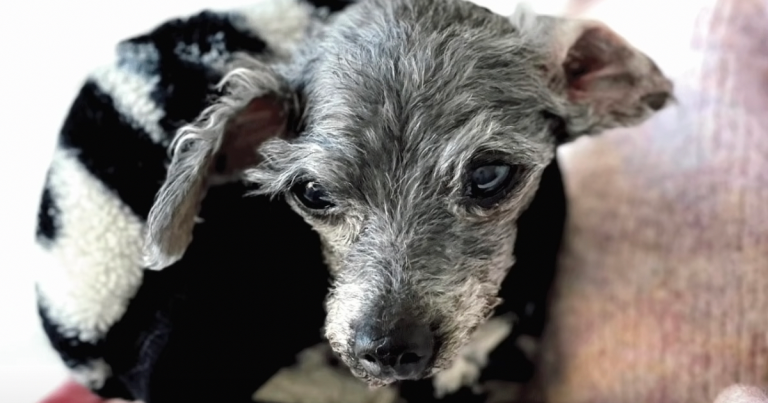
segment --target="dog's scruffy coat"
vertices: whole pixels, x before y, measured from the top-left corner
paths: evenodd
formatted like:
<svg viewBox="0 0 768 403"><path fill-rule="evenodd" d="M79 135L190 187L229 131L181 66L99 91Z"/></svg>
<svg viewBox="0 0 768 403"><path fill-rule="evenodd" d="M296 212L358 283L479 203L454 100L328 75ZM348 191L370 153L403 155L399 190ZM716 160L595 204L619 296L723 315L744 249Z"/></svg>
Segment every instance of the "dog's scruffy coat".
<svg viewBox="0 0 768 403"><path fill-rule="evenodd" d="M602 24L537 15L523 8L508 18L462 0L364 0L356 3L340 1L268 0L250 9L205 13L165 23L149 33L120 43L115 63L93 72L79 93L63 127L45 185L39 217L38 242L53 259L38 283L40 314L53 345L80 380L103 396L142 399L147 403L202 401L243 402L280 367L291 363L297 352L325 338L352 373L375 387L403 380L403 396L419 403L435 397L470 399L472 385L488 377L524 382L532 376L530 344L520 336L538 336L543 326L547 290L554 272L565 211L564 195L555 156L557 146L581 136L639 123L669 102L672 86L653 62Z"/></svg>

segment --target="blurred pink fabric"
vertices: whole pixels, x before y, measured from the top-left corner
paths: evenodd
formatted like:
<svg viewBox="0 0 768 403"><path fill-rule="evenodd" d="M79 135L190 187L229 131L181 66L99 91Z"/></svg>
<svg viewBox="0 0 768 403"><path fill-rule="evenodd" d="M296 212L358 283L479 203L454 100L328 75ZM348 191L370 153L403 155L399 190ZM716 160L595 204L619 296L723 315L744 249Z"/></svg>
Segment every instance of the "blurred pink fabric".
<svg viewBox="0 0 768 403"><path fill-rule="evenodd" d="M64 383L47 397L39 403L130 403L125 401L117 399L103 400L93 394L86 388L75 381L69 380Z"/></svg>
<svg viewBox="0 0 768 403"><path fill-rule="evenodd" d="M741 383L763 387L768 386L768 2L764 0L725 0L692 2L596 0L572 3L572 14L599 17L646 52L661 56L659 66L675 80L678 105L667 109L639 128L617 130L602 136L577 141L562 151L570 213L560 275L553 297L552 322L542 347L541 388L548 403L671 403L712 402L728 386ZM642 21L633 32L628 27L631 18ZM648 14L633 15L633 7ZM644 35L662 39L645 41ZM673 19L665 14L678 10Z"/></svg>

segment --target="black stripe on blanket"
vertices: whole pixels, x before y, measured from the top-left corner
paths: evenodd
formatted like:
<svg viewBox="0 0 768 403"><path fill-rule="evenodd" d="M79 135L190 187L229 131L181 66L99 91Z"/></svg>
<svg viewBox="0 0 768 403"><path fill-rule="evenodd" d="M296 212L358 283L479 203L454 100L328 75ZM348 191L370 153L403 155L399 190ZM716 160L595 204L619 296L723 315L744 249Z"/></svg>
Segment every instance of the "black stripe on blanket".
<svg viewBox="0 0 768 403"><path fill-rule="evenodd" d="M165 112L159 124L168 133L173 133L181 126L194 120L204 108L208 106L217 94L214 86L222 78L221 73L208 64L210 59L219 56L225 58L236 52L244 52L254 55L267 55L269 51L265 42L255 34L236 29L229 15L205 11L186 19L177 19L169 21L146 34L124 41L135 45L150 44L157 50L158 57L153 74L159 77L159 82L152 96L153 101Z"/></svg>
<svg viewBox="0 0 768 403"><path fill-rule="evenodd" d="M162 184L166 173L165 165L168 159L166 149L153 141L147 133L134 127L128 117L122 115L116 110L112 97L100 90L94 82L87 82L81 89L73 104L61 131L60 145L63 149L73 152L86 169L119 197L136 215L145 220L154 201L154 196Z"/></svg>

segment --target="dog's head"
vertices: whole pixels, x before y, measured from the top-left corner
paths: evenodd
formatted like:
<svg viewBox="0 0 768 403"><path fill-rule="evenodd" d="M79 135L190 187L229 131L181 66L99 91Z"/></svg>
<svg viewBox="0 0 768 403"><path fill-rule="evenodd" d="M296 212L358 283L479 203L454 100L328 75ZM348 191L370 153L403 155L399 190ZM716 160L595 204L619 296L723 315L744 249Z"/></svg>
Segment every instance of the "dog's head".
<svg viewBox="0 0 768 403"><path fill-rule="evenodd" d="M670 101L672 85L648 57L601 23L542 16L523 10L508 18L461 0L370 0L349 7L316 32L287 65L273 66L253 61L230 74L227 95L179 135L173 162L148 221L148 253L152 267L164 267L181 257L190 240L193 220L208 183L223 175L240 173L259 186L259 194L282 195L320 234L335 281L327 301L326 337L353 373L374 385L424 377L446 367L477 326L485 321L498 301L499 286L513 263L516 221L536 192L542 170L553 160L557 146L583 135L596 134L609 128L638 124Z"/></svg>

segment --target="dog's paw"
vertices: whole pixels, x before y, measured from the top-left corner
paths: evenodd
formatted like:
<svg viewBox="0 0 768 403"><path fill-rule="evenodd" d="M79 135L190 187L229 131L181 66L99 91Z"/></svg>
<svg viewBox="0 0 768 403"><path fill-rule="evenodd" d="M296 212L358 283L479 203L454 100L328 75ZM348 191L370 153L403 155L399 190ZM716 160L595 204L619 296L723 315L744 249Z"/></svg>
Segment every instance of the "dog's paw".
<svg viewBox="0 0 768 403"><path fill-rule="evenodd" d="M468 343L462 349L450 367L436 374L433 378L433 386L435 390L435 397L440 398L456 392L463 387L475 388L482 372L487 363L489 354L510 334L513 324L513 317L502 316L493 318L478 328Z"/></svg>

